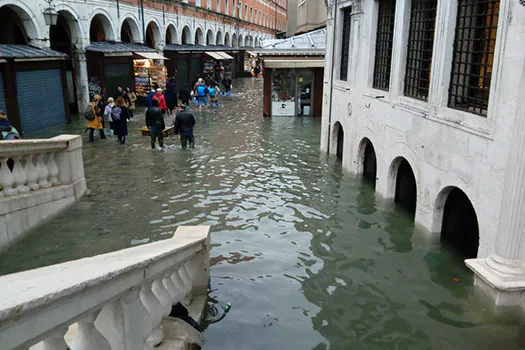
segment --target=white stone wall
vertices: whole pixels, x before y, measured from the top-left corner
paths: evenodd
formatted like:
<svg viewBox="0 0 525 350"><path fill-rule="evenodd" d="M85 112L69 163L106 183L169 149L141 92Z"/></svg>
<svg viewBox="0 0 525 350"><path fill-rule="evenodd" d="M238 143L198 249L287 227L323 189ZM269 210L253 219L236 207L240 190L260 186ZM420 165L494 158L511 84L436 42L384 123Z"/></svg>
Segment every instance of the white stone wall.
<svg viewBox="0 0 525 350"><path fill-rule="evenodd" d="M410 9L410 0L397 0L390 92L372 89L378 1L346 1L338 3L338 9L354 5L352 20L348 75L348 81L338 81L341 52L342 22L341 12L337 11L335 49L333 43L335 10L329 11L325 79L321 149L335 154L337 136L334 131L336 123L340 123L344 131L343 166L351 172L359 173L362 168L360 142L366 137L373 143L377 159L377 193L391 199L395 190L395 160L399 157L405 158L413 169L417 185L417 205L415 221L432 232L440 232L444 199L450 186L458 187L468 196L476 212L479 224L480 241L478 257L486 257L493 251L502 201L507 199L502 196L508 156L510 135L517 115L517 102L524 97L518 88L521 75L525 74L525 8L516 0L501 0L500 12L488 114L484 117L452 109L447 106L456 18L457 0L438 1L429 98L427 103L403 96L403 92ZM331 73L334 77L332 86Z"/></svg>

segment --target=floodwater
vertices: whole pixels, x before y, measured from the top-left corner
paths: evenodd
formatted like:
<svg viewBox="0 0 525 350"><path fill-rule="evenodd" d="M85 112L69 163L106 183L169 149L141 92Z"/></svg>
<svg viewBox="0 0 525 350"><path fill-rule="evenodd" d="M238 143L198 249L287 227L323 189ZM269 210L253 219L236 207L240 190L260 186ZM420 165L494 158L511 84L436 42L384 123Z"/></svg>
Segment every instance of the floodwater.
<svg viewBox="0 0 525 350"><path fill-rule="evenodd" d="M168 139L165 151L151 151L148 138L139 136L140 121L131 122L129 142L123 147L113 140L84 143L84 162L87 181L91 193L65 212L32 232L29 236L0 257L0 273L8 273L111 251L170 237L178 225L212 225L213 262L209 295L214 300L233 303L231 311L220 321L209 325L205 332L208 349L512 349L523 347L525 337L519 316L494 312L489 302L474 291L472 276L455 252L428 239L428 234L413 225L405 213L396 209L392 203L376 196L371 187L341 169L340 161L319 152L320 120L308 118L262 118L262 81L245 80L236 82L237 94L223 102L220 110L197 112L196 149L182 151L176 139ZM67 132L80 133L82 121L65 128Z"/></svg>

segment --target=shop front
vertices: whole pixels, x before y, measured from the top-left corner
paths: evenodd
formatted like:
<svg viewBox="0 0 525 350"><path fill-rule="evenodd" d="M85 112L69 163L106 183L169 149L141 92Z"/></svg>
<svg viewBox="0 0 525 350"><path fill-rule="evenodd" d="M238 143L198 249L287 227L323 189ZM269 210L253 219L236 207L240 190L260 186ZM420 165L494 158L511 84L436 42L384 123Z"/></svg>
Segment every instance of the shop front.
<svg viewBox="0 0 525 350"><path fill-rule="evenodd" d="M285 117L302 116L310 116L321 117L322 100L323 68L319 67L311 67L312 60L308 61L310 67L304 68L297 67L291 68L273 68L271 62L267 62L270 67L266 66L265 83L269 81L270 84L265 84L264 95L270 97L264 108L265 116L281 116Z"/></svg>
<svg viewBox="0 0 525 350"><path fill-rule="evenodd" d="M69 99L65 73L67 56L60 52L49 49L43 49L25 45L0 45L0 109L7 113L9 121L21 132L25 134L47 128L62 125L70 121Z"/></svg>
<svg viewBox="0 0 525 350"><path fill-rule="evenodd" d="M155 50L145 46L137 44L129 43L95 42L86 48L86 52L89 82L90 97L96 94L106 97L115 97L118 86L134 88L139 97L144 97L153 87L158 86L164 88L166 83L166 69L163 63L164 57Z"/></svg>

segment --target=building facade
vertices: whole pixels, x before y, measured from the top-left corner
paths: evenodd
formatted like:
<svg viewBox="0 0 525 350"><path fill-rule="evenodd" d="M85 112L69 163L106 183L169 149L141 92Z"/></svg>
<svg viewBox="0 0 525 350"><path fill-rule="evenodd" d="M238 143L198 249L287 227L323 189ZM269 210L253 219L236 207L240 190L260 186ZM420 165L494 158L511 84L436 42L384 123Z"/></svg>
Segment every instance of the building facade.
<svg viewBox="0 0 525 350"><path fill-rule="evenodd" d="M90 82L88 71L89 51L90 45L94 43L117 43L121 42L142 45L156 50L161 56L166 46L181 45L217 46L243 48L259 47L262 40L275 37L276 33L284 29L286 24L286 4L284 0L185 0L181 1L103 0L57 0L50 2L43 0L0 0L0 45L13 44L52 49L66 54L63 83L69 94L70 106L73 111L83 111L89 100ZM44 12L49 7L59 16L55 25L46 24ZM122 52L104 52L105 59L116 61L118 56L123 56ZM15 116L14 124L20 127L19 112L8 111L10 116ZM14 71L5 67L6 62L0 61L0 71L5 72ZM0 102L5 100L5 96L0 96ZM9 90L7 86L3 86L3 91ZM5 84L0 76L0 83Z"/></svg>
<svg viewBox="0 0 525 350"><path fill-rule="evenodd" d="M393 200L413 215L415 221L444 243L453 245L476 275L476 283L492 295L499 305L520 304L525 284L523 265L525 261L525 222L523 218L525 185L525 166L521 154L525 141L525 103L523 97L525 86L525 0L405 0L335 1L330 2L327 26L327 44L321 149L340 156L344 167L370 181L379 195Z"/></svg>
<svg viewBox="0 0 525 350"><path fill-rule="evenodd" d="M290 0L288 3L288 22L286 30L288 37L298 34L307 32L324 27L326 25L327 13L326 3L322 0Z"/></svg>

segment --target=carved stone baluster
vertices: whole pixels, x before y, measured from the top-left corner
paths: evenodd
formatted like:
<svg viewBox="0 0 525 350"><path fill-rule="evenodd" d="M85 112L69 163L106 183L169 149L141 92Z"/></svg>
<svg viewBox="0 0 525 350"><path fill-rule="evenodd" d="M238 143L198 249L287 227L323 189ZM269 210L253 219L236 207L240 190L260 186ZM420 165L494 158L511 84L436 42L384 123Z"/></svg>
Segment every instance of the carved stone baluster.
<svg viewBox="0 0 525 350"><path fill-rule="evenodd" d="M18 193L26 193L30 191L30 189L27 185L27 174L26 169L27 157L21 156L17 156L15 159L13 174L15 178L16 186Z"/></svg>
<svg viewBox="0 0 525 350"><path fill-rule="evenodd" d="M107 350L111 350L111 347L109 343L106 339L99 331L95 326L95 321L100 312L101 311L97 311L90 314L85 317L78 322L78 332L76 337L71 345L73 349L78 350L89 350L94 349Z"/></svg>
<svg viewBox="0 0 525 350"><path fill-rule="evenodd" d="M181 292L182 294L182 296L181 301L189 292L189 288L188 290L187 286L183 280L180 275L180 272L181 268L178 268L172 275L172 279L174 283Z"/></svg>
<svg viewBox="0 0 525 350"><path fill-rule="evenodd" d="M8 166L8 158L2 158L0 161L0 184L3 188L2 192L6 196L13 196L17 194L16 188L14 188L15 180L14 176Z"/></svg>
<svg viewBox="0 0 525 350"><path fill-rule="evenodd" d="M148 310L144 306L140 298L140 289L133 289L133 290L123 297L122 297L120 302L123 310L124 320L124 335L128 345L126 349L139 349L150 350L154 348L146 342L148 337L150 336L153 330L153 322Z"/></svg>
<svg viewBox="0 0 525 350"><path fill-rule="evenodd" d="M118 349L120 350L125 349L124 344L124 330L122 309L120 303L116 300L107 304L103 307L95 321L95 326L108 342L111 349Z"/></svg>
<svg viewBox="0 0 525 350"><path fill-rule="evenodd" d="M161 323L163 316L163 307L160 301L154 294L152 290L152 284L148 283L141 288L140 294L140 298L143 304L148 311L151 317L153 324L153 331L149 336L146 341L150 346L155 347L163 341L163 331Z"/></svg>
<svg viewBox="0 0 525 350"><path fill-rule="evenodd" d="M34 191L39 189L38 181L39 175L38 169L35 165L35 160L36 156L32 154L31 154L27 156L26 163L26 170L28 187L32 190Z"/></svg>
<svg viewBox="0 0 525 350"><path fill-rule="evenodd" d="M51 185L48 180L49 174L47 166L46 157L47 159L46 154L41 154L37 155L37 167L39 176L38 179L38 183L41 189L42 188L49 188Z"/></svg>
<svg viewBox="0 0 525 350"><path fill-rule="evenodd" d="M69 328L65 327L58 330L52 335L48 338L37 344L31 347L30 350L65 350L70 349L64 339L64 336Z"/></svg>
<svg viewBox="0 0 525 350"><path fill-rule="evenodd" d="M188 271L188 266L187 268L188 263L182 265L180 271L179 269L179 273L184 283L187 293L190 293L192 289L192 278Z"/></svg>
<svg viewBox="0 0 525 350"><path fill-rule="evenodd" d="M48 154L48 163L47 161L49 176L49 180L52 186L56 186L60 184L59 177L58 179L59 169L55 159L56 153L52 152Z"/></svg>
<svg viewBox="0 0 525 350"><path fill-rule="evenodd" d="M172 273L168 273L165 277L163 281L165 287L169 294L171 298L172 305L174 305L181 301L184 298L183 291L176 286L174 282L172 277Z"/></svg>
<svg viewBox="0 0 525 350"><path fill-rule="evenodd" d="M162 277L158 279L157 279L153 282L152 289L152 290L154 294L160 302L163 308L163 316L167 316L169 315L171 311L172 303L171 298L168 292L164 286Z"/></svg>

